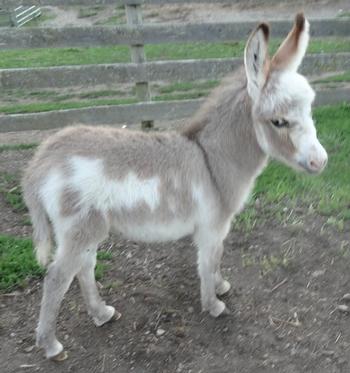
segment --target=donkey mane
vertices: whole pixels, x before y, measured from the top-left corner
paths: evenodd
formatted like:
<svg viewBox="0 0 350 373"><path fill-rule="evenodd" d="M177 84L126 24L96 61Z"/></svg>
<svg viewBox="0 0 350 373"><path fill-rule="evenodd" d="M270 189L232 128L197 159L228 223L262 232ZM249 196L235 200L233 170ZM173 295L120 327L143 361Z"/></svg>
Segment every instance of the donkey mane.
<svg viewBox="0 0 350 373"><path fill-rule="evenodd" d="M222 83L214 90L191 120L181 131L182 135L195 143L201 151L212 182L218 193L221 204L222 211L228 214L232 211L243 207L237 205L237 196L241 193L237 189L237 177L241 180L244 189L249 190L256 177L262 170L266 162L266 156L261 149L258 143L253 125L252 110L252 102L247 90L247 78L243 67L238 69L232 74L223 79ZM231 190L234 185L236 190ZM229 174L226 169L230 169Z"/></svg>
<svg viewBox="0 0 350 373"><path fill-rule="evenodd" d="M243 66L233 73L223 79L218 87L212 91L205 101L196 113L184 127L179 131L190 140L195 140L204 129L210 125L218 126L221 121L228 115L233 114L236 110L240 110L237 104L243 101L244 105L247 110L246 114L249 116L251 112L251 100L247 93L247 79ZM215 114L217 117L213 118Z"/></svg>

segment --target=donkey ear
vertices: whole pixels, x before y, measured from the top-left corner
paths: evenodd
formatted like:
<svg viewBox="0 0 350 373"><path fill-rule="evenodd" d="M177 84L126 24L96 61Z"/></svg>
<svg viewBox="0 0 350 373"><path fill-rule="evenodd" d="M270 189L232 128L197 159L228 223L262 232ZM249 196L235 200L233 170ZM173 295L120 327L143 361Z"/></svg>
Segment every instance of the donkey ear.
<svg viewBox="0 0 350 373"><path fill-rule="evenodd" d="M267 24L261 23L251 35L246 45L244 53L244 61L248 84L247 86L250 97L254 100L258 98L261 90L266 82L268 66L268 50L269 28Z"/></svg>
<svg viewBox="0 0 350 373"><path fill-rule="evenodd" d="M298 68L301 63L306 51L308 45L309 39L309 22L305 18L303 13L296 14L294 26L286 38L277 51L272 60L272 68L282 70L288 70L296 72Z"/></svg>

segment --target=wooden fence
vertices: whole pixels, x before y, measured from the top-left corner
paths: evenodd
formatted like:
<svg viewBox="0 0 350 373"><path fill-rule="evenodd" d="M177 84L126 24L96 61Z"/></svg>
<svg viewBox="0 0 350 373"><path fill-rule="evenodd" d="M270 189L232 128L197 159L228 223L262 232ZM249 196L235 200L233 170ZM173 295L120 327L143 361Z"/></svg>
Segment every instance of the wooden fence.
<svg viewBox="0 0 350 373"><path fill-rule="evenodd" d="M10 27L8 26L20 27L37 17L41 16L41 8L36 5L26 6L21 5L14 8L0 9L0 27Z"/></svg>
<svg viewBox="0 0 350 373"><path fill-rule="evenodd" d="M127 63L19 69L0 69L0 89L16 89L60 88L74 86L89 86L114 83L136 83L136 95L141 103L126 105L93 107L28 114L0 115L0 132L40 129L48 129L65 126L75 122L95 124L109 124L142 122L148 126L153 120L168 120L189 116L196 110L202 101L198 100L189 100L165 102L151 102L148 85L150 81L185 81L201 79L217 79L233 70L243 62L238 58L146 62L143 44L172 43L180 43L197 41L214 42L245 40L257 22L183 24L142 24L141 4L189 3L181 0L36 0L37 5L85 5L124 4L127 17L127 25L121 26L17 29L3 28L0 34L0 48L6 49L19 48L75 47L125 44L131 47L131 63ZM302 66L303 73L315 75L324 72L350 69L350 53L323 53L306 57ZM324 38L333 36L350 37L350 20L347 18L311 20L311 36ZM350 97L350 90L342 88L326 91L317 92L316 105L348 101ZM271 23L272 37L285 37L292 25L292 21L276 21ZM240 0L191 0L192 3L236 3ZM10 6L13 0L0 0L0 7ZM28 4L34 1L18 0L15 4Z"/></svg>

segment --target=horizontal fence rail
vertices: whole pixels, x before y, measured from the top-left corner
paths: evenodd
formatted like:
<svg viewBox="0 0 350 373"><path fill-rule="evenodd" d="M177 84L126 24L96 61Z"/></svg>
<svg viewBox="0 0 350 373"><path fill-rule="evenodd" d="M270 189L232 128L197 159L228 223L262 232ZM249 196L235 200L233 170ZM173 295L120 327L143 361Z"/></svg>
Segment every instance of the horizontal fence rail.
<svg viewBox="0 0 350 373"><path fill-rule="evenodd" d="M131 45L169 43L180 43L200 41L212 42L242 40L256 27L257 22L237 22L233 23L211 23L189 24L151 24L136 26L111 26L52 28L34 28L20 29L2 28L0 35L0 49L6 49L63 47L94 46L124 44ZM333 19L311 20L311 36L318 37L350 37L350 19ZM271 37L285 37L292 27L292 21L273 21L271 25Z"/></svg>
<svg viewBox="0 0 350 373"><path fill-rule="evenodd" d="M188 5L189 1L187 0L0 0L0 7L12 7L20 5L34 5L49 6L77 6L75 5L84 6L109 5L132 5L153 4L157 4L161 5L168 4L183 4ZM190 0L191 3L229 4L233 4L242 3L242 0ZM269 4L279 4L282 2L287 2L290 0L270 0Z"/></svg>
<svg viewBox="0 0 350 373"><path fill-rule="evenodd" d="M146 24L110 26L52 28L2 29L0 33L0 49L85 47L124 44L136 48L148 44L199 42L219 42L245 40L259 22L166 24ZM136 63L126 63L17 69L0 69L0 89L22 89L59 88L77 86L94 86L102 84L132 83L141 84L153 81L186 81L202 79L218 79L234 70L243 63L241 58L163 61ZM205 100L194 100L151 102L141 102L136 104L103 106L25 114L0 115L0 132L54 129L77 123L96 125L114 125L156 120L163 121L185 118L193 114ZM18 0L0 0L0 7L7 9L14 8L20 5L61 6L131 5L152 4L224 3L229 4L241 3L241 0L196 0L192 1L176 0ZM301 70L304 74L314 75L330 71L350 70L350 53L324 54L308 55L304 60ZM311 37L350 37L350 18L334 18L333 19L311 20ZM316 106L350 101L350 87L318 90L315 103ZM292 27L292 21L271 21L271 37L285 37ZM288 2L285 0L272 0L271 3Z"/></svg>
<svg viewBox="0 0 350 373"><path fill-rule="evenodd" d="M140 103L127 105L91 107L82 109L61 110L48 112L27 114L3 115L0 116L0 132L55 129L74 124L109 125L115 125L123 123L135 123L154 119L166 121L188 117L194 113L205 100L187 100L181 101ZM350 89L343 89L321 90L317 92L316 97L315 106L321 106L327 104L333 104L348 101L350 96Z"/></svg>
<svg viewBox="0 0 350 373"><path fill-rule="evenodd" d="M130 63L51 67L41 68L0 69L0 89L27 89L50 88L61 88L75 86L92 86L104 84L133 83L140 81L190 81L202 79L210 80L221 78L243 65L243 60L239 58L224 59L185 60L148 62L141 64ZM300 71L305 75L318 74L333 71L350 70L350 52L349 53L323 54L307 55L303 61Z"/></svg>

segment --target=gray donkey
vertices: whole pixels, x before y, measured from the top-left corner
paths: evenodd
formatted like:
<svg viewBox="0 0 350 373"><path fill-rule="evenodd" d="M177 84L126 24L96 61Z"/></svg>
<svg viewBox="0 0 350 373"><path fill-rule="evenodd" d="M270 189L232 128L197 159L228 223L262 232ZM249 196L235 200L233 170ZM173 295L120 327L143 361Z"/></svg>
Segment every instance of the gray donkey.
<svg viewBox="0 0 350 373"><path fill-rule="evenodd" d="M26 172L23 181L24 197L32 219L37 258L42 265L49 265L44 283L39 323L37 329L37 346L44 348L47 358L64 359L63 345L55 337L56 320L62 300L74 277L78 278L88 311L97 327L104 324L117 313L100 298L94 276L98 244L106 238L111 231L123 234L126 238L148 242L164 242L191 235L198 249L198 264L202 309L215 317L225 313L225 303L216 297L229 291L231 284L221 276L220 263L223 251L223 241L229 230L232 219L242 208L253 186L255 180L265 167L270 156L298 170L305 170L309 173L319 173L326 165L327 153L318 141L311 114L311 105L315 95L305 78L296 72L308 46L309 25L302 14L297 14L293 28L272 59L268 57L269 26L262 22L250 36L244 52L244 68L226 80L214 91L188 125L178 132L146 133L102 127L76 126L59 131L41 145ZM53 253L53 237L56 248Z"/></svg>

